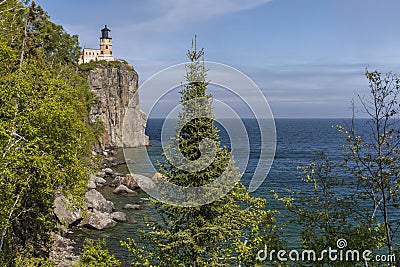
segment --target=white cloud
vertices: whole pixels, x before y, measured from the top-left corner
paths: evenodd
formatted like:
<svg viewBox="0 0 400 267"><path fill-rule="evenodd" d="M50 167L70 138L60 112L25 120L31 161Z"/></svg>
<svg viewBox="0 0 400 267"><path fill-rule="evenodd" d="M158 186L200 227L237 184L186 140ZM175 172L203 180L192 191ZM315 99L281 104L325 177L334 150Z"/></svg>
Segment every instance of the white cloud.
<svg viewBox="0 0 400 267"><path fill-rule="evenodd" d="M271 1L272 0L249 0L245 1L241 0L220 0L218 1L212 0L194 1L180 0L173 0L173 7L166 15L164 19L171 21L182 19L188 19L192 20L198 18L210 17L223 14L232 13L246 10L251 9Z"/></svg>
<svg viewBox="0 0 400 267"><path fill-rule="evenodd" d="M272 1L273 0L217 0L219 1L211 0L194 1L180 0L171 0L167 1L163 0L155 0L152 4L152 13L159 14L159 16L154 17L152 19L126 26L131 30L140 31L163 32L170 32L175 30L178 28L184 28L188 23L192 23L221 16L225 14L234 13L251 9Z"/></svg>

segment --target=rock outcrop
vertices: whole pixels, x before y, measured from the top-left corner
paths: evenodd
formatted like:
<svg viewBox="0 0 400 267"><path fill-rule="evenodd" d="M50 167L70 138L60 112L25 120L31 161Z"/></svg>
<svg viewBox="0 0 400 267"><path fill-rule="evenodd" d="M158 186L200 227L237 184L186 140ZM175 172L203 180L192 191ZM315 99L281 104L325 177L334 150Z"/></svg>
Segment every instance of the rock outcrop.
<svg viewBox="0 0 400 267"><path fill-rule="evenodd" d="M142 208L143 207L139 204L126 204L123 208L123 209L128 210L132 209L133 210L141 210Z"/></svg>
<svg viewBox="0 0 400 267"><path fill-rule="evenodd" d="M125 177L120 176L116 176L112 182L111 181L111 186L117 187L121 185L123 185L132 190L139 189L141 189L140 188L132 174L126 174Z"/></svg>
<svg viewBox="0 0 400 267"><path fill-rule="evenodd" d="M112 215L111 216L114 221L121 222L128 222L129 220L128 215L127 217L126 213L122 212L114 212L110 214Z"/></svg>
<svg viewBox="0 0 400 267"><path fill-rule="evenodd" d="M88 211L84 219L82 220L81 225L86 227L91 228L98 230L103 230L103 229L115 227L117 223L112 217L110 213L102 212L101 212L97 210L92 210L94 211Z"/></svg>
<svg viewBox="0 0 400 267"><path fill-rule="evenodd" d="M114 204L110 201L106 200L104 196L101 193L94 189L91 190L85 193L85 197L84 199L86 203L87 208L90 210L96 210L101 212L110 213L115 209Z"/></svg>
<svg viewBox="0 0 400 267"><path fill-rule="evenodd" d="M121 62L120 66L105 65L104 67L99 67L89 72L88 80L90 89L94 94L97 101L91 111L90 117L92 121L101 120L104 125L104 132L101 141L102 148L109 147L133 147L149 145L149 138L145 135L146 119L146 114L140 110L139 104L138 85L138 75L131 65ZM127 114L128 122L125 126L126 131L123 139L122 135L123 131L125 114Z"/></svg>
<svg viewBox="0 0 400 267"><path fill-rule="evenodd" d="M116 194L137 194L136 192L130 189L126 186L121 184L122 185L120 185L113 190L113 193Z"/></svg>
<svg viewBox="0 0 400 267"><path fill-rule="evenodd" d="M66 197L62 195L61 195L57 197L56 197L53 203L54 207L54 213L57 217L60 222L64 223L68 226L71 226L77 223L81 218L82 213L80 209L72 205Z"/></svg>
<svg viewBox="0 0 400 267"><path fill-rule="evenodd" d="M69 267L74 266L78 263L79 259L79 256L75 255L74 252L74 248L75 242L67 238L54 233L51 233L53 240L49 257L50 261L54 264L55 267Z"/></svg>
<svg viewBox="0 0 400 267"><path fill-rule="evenodd" d="M133 189L138 189L140 188L138 184L133 175L129 173L130 174L126 174L123 180L122 184L126 185L128 188Z"/></svg>

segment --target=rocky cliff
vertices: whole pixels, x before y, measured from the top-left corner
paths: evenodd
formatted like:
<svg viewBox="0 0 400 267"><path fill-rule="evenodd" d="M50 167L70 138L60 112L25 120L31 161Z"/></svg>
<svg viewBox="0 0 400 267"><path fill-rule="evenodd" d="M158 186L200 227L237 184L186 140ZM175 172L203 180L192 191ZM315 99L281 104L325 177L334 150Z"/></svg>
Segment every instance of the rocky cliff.
<svg viewBox="0 0 400 267"><path fill-rule="evenodd" d="M145 134L146 120L146 114L140 110L139 104L138 85L138 73L128 64L121 62L121 64L106 65L97 67L89 72L88 80L90 89L94 94L96 98L96 103L91 110L90 119L94 121L99 118L104 124L104 131L101 140L101 144L103 148L110 147L136 147L150 144L148 138ZM126 129L124 138L122 135L124 125L123 125L125 114L129 108L129 123L125 125Z"/></svg>

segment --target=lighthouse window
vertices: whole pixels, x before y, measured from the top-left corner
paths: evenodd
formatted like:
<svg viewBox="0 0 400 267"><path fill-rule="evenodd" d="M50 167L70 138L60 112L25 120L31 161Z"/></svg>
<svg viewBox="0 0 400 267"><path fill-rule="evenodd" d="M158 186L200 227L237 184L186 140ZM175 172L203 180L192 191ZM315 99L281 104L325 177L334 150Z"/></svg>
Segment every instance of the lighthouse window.
<svg viewBox="0 0 400 267"><path fill-rule="evenodd" d="M106 49L108 49L108 45L106 45Z"/></svg>

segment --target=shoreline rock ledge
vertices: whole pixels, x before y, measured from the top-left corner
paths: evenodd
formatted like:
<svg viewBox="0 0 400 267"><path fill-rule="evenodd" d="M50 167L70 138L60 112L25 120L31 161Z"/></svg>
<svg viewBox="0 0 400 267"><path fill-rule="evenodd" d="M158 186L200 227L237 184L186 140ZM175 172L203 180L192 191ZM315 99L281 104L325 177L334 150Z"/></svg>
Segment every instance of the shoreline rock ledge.
<svg viewBox="0 0 400 267"><path fill-rule="evenodd" d="M85 212L71 204L69 200L63 195L58 196L54 201L54 212L59 222L69 228L76 226L100 230L115 227L118 222L128 222L129 219L125 213L120 211L115 211L115 207L113 202L107 200L100 192L95 189L91 189L85 193L85 199L84 197L86 212Z"/></svg>

